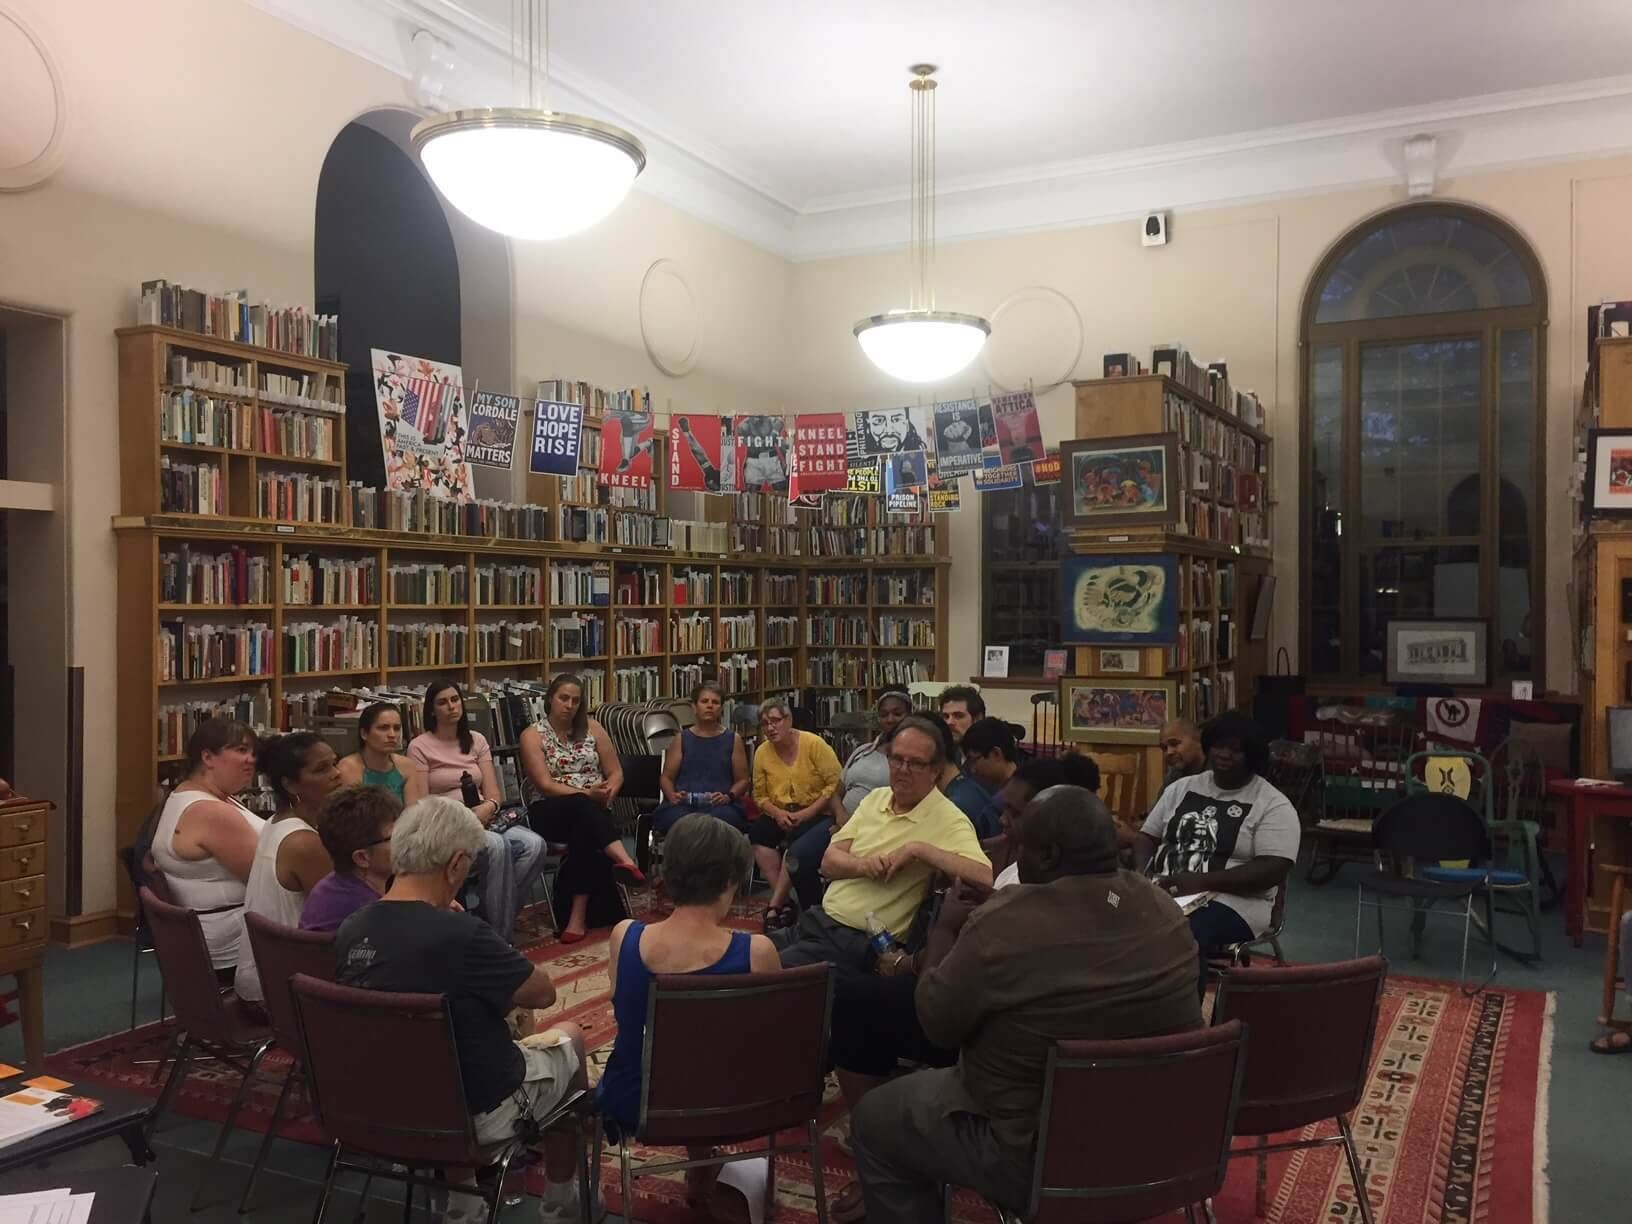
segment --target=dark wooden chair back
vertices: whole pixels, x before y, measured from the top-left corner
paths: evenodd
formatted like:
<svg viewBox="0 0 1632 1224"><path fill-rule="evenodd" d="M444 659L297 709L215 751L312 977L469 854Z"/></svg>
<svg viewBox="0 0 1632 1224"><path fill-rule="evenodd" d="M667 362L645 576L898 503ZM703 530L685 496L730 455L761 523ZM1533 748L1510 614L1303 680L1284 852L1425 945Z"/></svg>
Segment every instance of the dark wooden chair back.
<svg viewBox="0 0 1632 1224"><path fill-rule="evenodd" d="M1059 1042L1050 1053L1040 1116L1029 1224L1113 1224L1161 1216L1202 1202L1223 1187L1245 1061L1246 1034L1238 1020L1176 1035L1119 1041ZM1116 1102L1116 1125L1106 1126L1106 1102Z"/></svg>
<svg viewBox="0 0 1632 1224"><path fill-rule="evenodd" d="M321 1128L347 1149L415 1167L481 1167L489 1162L476 1140L459 1067L451 1018L445 996L364 990L300 973L290 983L315 1108Z"/></svg>
<svg viewBox="0 0 1632 1224"><path fill-rule="evenodd" d="M162 901L150 887L143 886L139 895L160 968L180 1029L197 1041L230 1045L241 1041L242 1033L229 1016L197 912Z"/></svg>
<svg viewBox="0 0 1632 1224"><path fill-rule="evenodd" d="M1253 1035L1235 1128L1239 1135L1261 1135L1293 1129L1348 1113L1360 1102L1366 1081L1387 964L1380 955L1361 959L1321 965L1229 969L1224 975L1214 1004L1214 1022L1241 1021Z"/></svg>
<svg viewBox="0 0 1632 1224"><path fill-rule="evenodd" d="M140 874L137 885L138 889L146 887L163 902L174 905L175 899L169 886L167 878L157 864L151 852L143 853L140 868Z"/></svg>
<svg viewBox="0 0 1632 1224"><path fill-rule="evenodd" d="M820 964L772 973L733 975L657 975L652 982L646 1014L639 1140L656 1146L721 1145L762 1137L811 1122L820 1108L824 1085L833 987L828 965ZM722 1033L765 1034L770 1039L749 1043L721 1040Z"/></svg>
<svg viewBox="0 0 1632 1224"><path fill-rule="evenodd" d="M260 914L245 911L245 927L264 988L264 1003L277 1044L289 1052L304 1058L289 984L297 973L323 980L333 980L335 967L334 933L305 931L280 925Z"/></svg>

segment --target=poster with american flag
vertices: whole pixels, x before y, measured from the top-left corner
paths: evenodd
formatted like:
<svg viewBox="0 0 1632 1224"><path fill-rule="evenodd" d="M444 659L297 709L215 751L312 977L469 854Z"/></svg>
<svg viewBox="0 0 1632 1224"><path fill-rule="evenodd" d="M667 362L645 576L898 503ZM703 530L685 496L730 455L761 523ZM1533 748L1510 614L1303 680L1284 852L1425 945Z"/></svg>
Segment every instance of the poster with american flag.
<svg viewBox="0 0 1632 1224"><path fill-rule="evenodd" d="M462 502L473 497L473 483L467 460L469 420L460 366L373 348L371 364L381 428L386 487L388 491L423 491Z"/></svg>

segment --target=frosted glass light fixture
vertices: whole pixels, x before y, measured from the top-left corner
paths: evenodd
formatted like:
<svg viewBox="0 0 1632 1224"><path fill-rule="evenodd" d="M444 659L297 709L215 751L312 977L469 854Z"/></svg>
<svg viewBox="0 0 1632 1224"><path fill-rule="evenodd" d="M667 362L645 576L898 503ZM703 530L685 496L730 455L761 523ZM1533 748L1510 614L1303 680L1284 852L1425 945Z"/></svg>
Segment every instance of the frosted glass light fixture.
<svg viewBox="0 0 1632 1224"><path fill-rule="evenodd" d="M911 240L912 284L908 307L874 315L858 322L852 330L867 357L885 373L907 382L934 382L948 378L966 367L980 351L991 332L990 323L980 316L936 310L933 285L935 137L935 65L921 64L912 67L912 189Z"/></svg>
<svg viewBox="0 0 1632 1224"><path fill-rule="evenodd" d="M554 111L548 108L548 0L513 0L512 25L513 73L525 73L524 106L472 108L429 117L415 126L409 140L432 182L453 206L480 225L515 238L552 239L571 235L598 223L620 204L646 163L645 148L634 135L601 120Z"/></svg>

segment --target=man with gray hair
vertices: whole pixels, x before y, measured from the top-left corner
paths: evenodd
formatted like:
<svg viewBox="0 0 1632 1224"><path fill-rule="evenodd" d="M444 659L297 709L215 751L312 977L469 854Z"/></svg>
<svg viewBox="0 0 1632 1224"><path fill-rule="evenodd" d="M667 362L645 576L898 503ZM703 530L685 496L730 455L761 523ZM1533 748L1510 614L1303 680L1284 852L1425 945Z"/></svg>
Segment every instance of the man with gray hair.
<svg viewBox="0 0 1632 1224"><path fill-rule="evenodd" d="M905 942L936 872L986 890L992 886L992 869L970 821L935 785L947 759L937 726L919 715L903 717L888 745L889 786L872 791L843 826L836 830L822 860L822 872L831 882L820 905L801 914L795 927L774 934L784 968L827 961L842 973L867 974L876 953L870 938L886 933L897 944Z"/></svg>
<svg viewBox="0 0 1632 1224"><path fill-rule="evenodd" d="M555 1001L556 991L545 969L528 961L478 918L462 911L456 900L468 871L485 844L485 830L470 809L450 798L431 796L410 805L395 823L391 848L394 878L381 899L349 916L336 933L337 981L368 989L445 995L452 1016L461 1073L478 1140L488 1145L526 1134L533 1120L546 1116L571 1090L587 1086L582 1032L575 1024L561 1023L521 1044L512 1040L506 1017L513 1008L545 1009ZM546 1149L546 1171L552 1186L543 1218L552 1219L570 1209L574 1183L573 1146L569 1138ZM479 1219L480 1204L457 1195L446 1220Z"/></svg>
<svg viewBox="0 0 1632 1224"><path fill-rule="evenodd" d="M1201 1027L1201 1016L1194 988L1195 944L1179 906L1140 874L1120 868L1116 824L1099 797L1078 786L1055 786L1042 791L1023 809L1016 830L1020 885L999 891L967 919L950 950L917 981L915 1007L924 1036L936 1046L959 1049L958 1066L901 1076L866 1093L852 1114L855 1155L868 1218L879 1224L940 1224L944 1184L970 1186L1001 1207L1020 1213L1029 1207L1037 1121L1049 1051L1055 1042L1162 1035Z"/></svg>

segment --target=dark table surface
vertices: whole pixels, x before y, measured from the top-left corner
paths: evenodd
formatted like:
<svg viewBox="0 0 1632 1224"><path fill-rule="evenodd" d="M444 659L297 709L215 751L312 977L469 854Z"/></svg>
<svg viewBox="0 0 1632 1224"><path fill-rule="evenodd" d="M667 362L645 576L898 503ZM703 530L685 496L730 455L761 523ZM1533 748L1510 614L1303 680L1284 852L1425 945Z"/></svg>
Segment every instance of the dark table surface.
<svg viewBox="0 0 1632 1224"><path fill-rule="evenodd" d="M144 1162L152 1157L142 1134L156 1102L151 1098L112 1087L72 1084L64 1093L88 1096L101 1102L102 1108L93 1115L49 1129L0 1149L0 1176L103 1139L117 1136L125 1140L131 1159ZM26 1071L0 1082L0 1097L24 1088L24 1082L41 1072Z"/></svg>
<svg viewBox="0 0 1632 1224"><path fill-rule="evenodd" d="M141 1224L146 1219L158 1176L153 1170L129 1165L99 1169L65 1171L26 1169L0 1174L0 1194L18 1194L66 1187L75 1193L91 1192L96 1195L89 1218L90 1224Z"/></svg>

